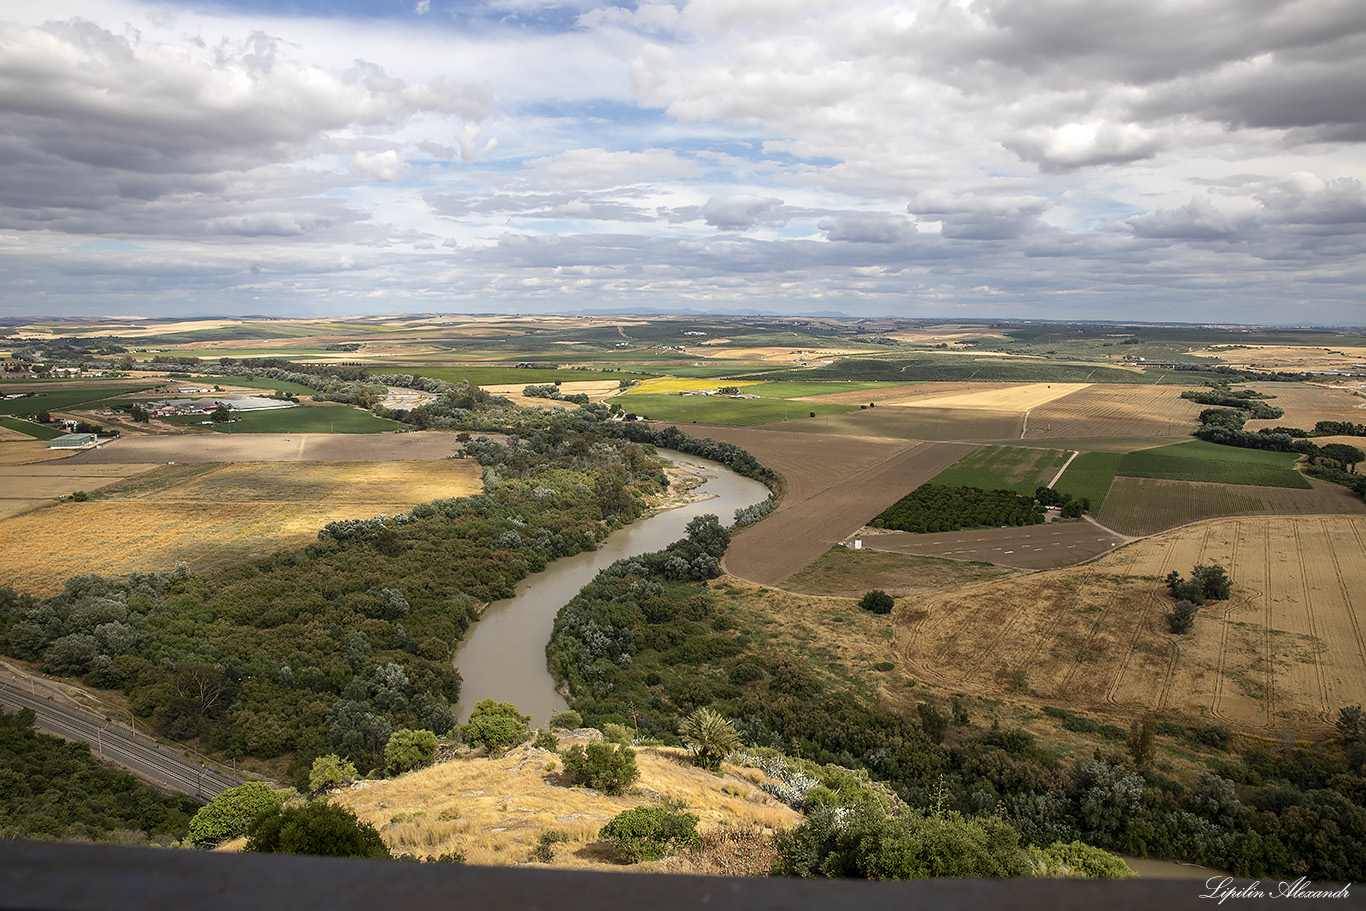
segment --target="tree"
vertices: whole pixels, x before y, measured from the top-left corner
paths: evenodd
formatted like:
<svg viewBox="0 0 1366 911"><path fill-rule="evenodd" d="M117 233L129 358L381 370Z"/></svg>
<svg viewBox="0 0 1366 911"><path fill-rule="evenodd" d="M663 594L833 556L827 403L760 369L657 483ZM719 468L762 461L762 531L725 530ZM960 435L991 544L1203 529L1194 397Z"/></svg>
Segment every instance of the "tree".
<svg viewBox="0 0 1366 911"><path fill-rule="evenodd" d="M895 603L893 598L882 590L873 590L866 593L858 603L861 608L876 614L887 614L891 612Z"/></svg>
<svg viewBox="0 0 1366 911"><path fill-rule="evenodd" d="M1151 716L1146 715L1140 719L1133 720L1127 743L1128 749L1136 767L1140 770L1146 769L1153 758L1154 725Z"/></svg>
<svg viewBox="0 0 1366 911"><path fill-rule="evenodd" d="M357 770L354 764L341 758L335 754L316 757L312 765L309 777L309 787L313 793L320 793L349 784L357 778Z"/></svg>
<svg viewBox="0 0 1366 911"><path fill-rule="evenodd" d="M249 828L245 850L262 853L283 853L318 856L387 859L391 856L379 833L371 823L361 821L350 809L327 802L316 802L299 807L288 807L260 816Z"/></svg>
<svg viewBox="0 0 1366 911"><path fill-rule="evenodd" d="M496 702L492 697L479 702L474 709L468 723L462 727L463 740L474 746L486 746L491 755L499 755L508 748L529 738L529 728L530 716L522 715L513 704Z"/></svg>
<svg viewBox="0 0 1366 911"><path fill-rule="evenodd" d="M693 750L696 763L706 769L718 771L725 757L740 744L740 739L732 723L710 708L699 708L682 723L678 732L685 743Z"/></svg>
<svg viewBox="0 0 1366 911"><path fill-rule="evenodd" d="M1164 616L1172 633L1177 634L1183 634L1189 631L1193 626L1194 620L1198 609L1196 605L1187 600L1181 599L1176 602L1172 610L1167 612Z"/></svg>
<svg viewBox="0 0 1366 911"><path fill-rule="evenodd" d="M231 415L229 407L225 404L220 402L210 416L210 420L215 423L223 423L231 420Z"/></svg>
<svg viewBox="0 0 1366 911"><path fill-rule="evenodd" d="M386 769L389 775L395 775L428 765L435 755L438 744L437 736L430 731L422 730L400 729L392 734L385 748Z"/></svg>
<svg viewBox="0 0 1366 911"><path fill-rule="evenodd" d="M1322 456L1340 462L1347 471L1354 473L1356 464L1366 459L1366 453L1356 446L1340 443L1330 443L1321 447Z"/></svg>

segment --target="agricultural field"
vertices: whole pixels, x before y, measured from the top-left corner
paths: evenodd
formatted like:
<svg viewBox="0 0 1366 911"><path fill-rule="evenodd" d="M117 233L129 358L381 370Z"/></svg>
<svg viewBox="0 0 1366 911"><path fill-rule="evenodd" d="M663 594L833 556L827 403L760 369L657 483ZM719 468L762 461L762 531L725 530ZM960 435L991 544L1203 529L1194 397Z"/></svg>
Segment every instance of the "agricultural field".
<svg viewBox="0 0 1366 911"><path fill-rule="evenodd" d="M27 511L80 491L92 493L128 478L154 470L159 466L155 463L89 464L76 464L67 459L6 466L0 473L0 519Z"/></svg>
<svg viewBox="0 0 1366 911"><path fill-rule="evenodd" d="M1123 457L1122 453L1108 452L1083 452L1073 459L1055 485L1055 489L1078 498L1088 498L1093 516L1099 513L1106 499Z"/></svg>
<svg viewBox="0 0 1366 911"><path fill-rule="evenodd" d="M491 385L480 387L494 395L506 397L518 406L546 409L561 407L572 409L577 406L561 400L527 396L523 395L522 391L529 384ZM590 402L601 402L618 392L619 384L617 380L603 381L564 381L558 388L561 395L565 397L581 394L588 396Z"/></svg>
<svg viewBox="0 0 1366 911"><path fill-rule="evenodd" d="M1254 432L1265 427L1288 426L1311 430L1317 421L1339 421L1355 423L1366 423L1366 400L1361 389L1304 384L1288 384L1267 383L1244 386L1275 397L1265 401L1269 404L1284 410L1284 417L1272 420L1254 420L1247 423L1244 428Z"/></svg>
<svg viewBox="0 0 1366 911"><path fill-rule="evenodd" d="M943 533L913 533L867 528L859 531L864 550L966 561L965 566L980 562L1024 570L1052 569L1080 564L1107 553L1132 539L1083 520L1076 520L1023 527L989 528Z"/></svg>
<svg viewBox="0 0 1366 911"><path fill-rule="evenodd" d="M246 463L215 466L167 466L96 494L87 502L67 501L0 521L0 549L8 555L0 583L36 595L52 594L68 577L85 571L115 576L137 571L171 569L178 560L200 568L305 545L316 539L317 531L328 522L402 512L433 499L465 495L482 489L480 468L474 460L435 461ZM82 466L86 471L131 469L132 466Z"/></svg>
<svg viewBox="0 0 1366 911"><path fill-rule="evenodd" d="M86 383L37 384L31 383L0 384L0 396L18 393L32 393L20 398L0 399L0 414L11 416L62 411L111 398L133 394L155 387L158 383L120 384L90 382Z"/></svg>
<svg viewBox="0 0 1366 911"><path fill-rule="evenodd" d="M929 556L919 556L870 548L871 538L864 536L862 549L842 545L836 546L802 570L786 579L782 585L789 591L812 595L858 598L870 590L883 590L897 597L955 588L1014 575L1014 570L983 561L973 562Z"/></svg>
<svg viewBox="0 0 1366 911"><path fill-rule="evenodd" d="M1322 482L1314 482L1311 489L1256 486L1139 478L1116 477L1103 506L1094 514L1100 523L1123 534L1135 536L1149 535L1201 520L1226 516L1271 514L1275 515L1366 514L1366 503L1345 488Z"/></svg>
<svg viewBox="0 0 1366 911"><path fill-rule="evenodd" d="M633 391L611 400L628 412L646 416L655 421L733 426L748 426L787 421L809 420L813 411L818 417L856 409L852 406L764 397L745 399L716 396L702 396L638 393Z"/></svg>
<svg viewBox="0 0 1366 911"><path fill-rule="evenodd" d="M931 482L936 485L974 487L984 490L1004 489L1031 496L1039 486L1048 486L1067 462L1070 454L1060 450L1036 449L1002 446L982 446L953 466L936 476Z"/></svg>
<svg viewBox="0 0 1366 911"><path fill-rule="evenodd" d="M6 416L0 416L0 440L7 441L25 441L38 440L47 441L63 434L63 430L47 425L43 425L28 421Z"/></svg>
<svg viewBox="0 0 1366 911"><path fill-rule="evenodd" d="M909 674L953 690L1110 713L1152 710L1221 721L1237 729L1269 738L1323 736L1340 707L1366 701L1366 637L1351 605L1366 588L1366 516L1242 517L1203 523L1125 546L1095 563L918 598L895 611L896 647ZM1201 608L1193 632L1180 638L1168 632L1161 616L1171 603L1162 579L1171 569L1186 574L1195 564L1212 562L1232 568L1233 598Z"/></svg>
<svg viewBox="0 0 1366 911"><path fill-rule="evenodd" d="M1169 380L1161 383L1148 382L1142 385L1092 384L1032 408L1022 438L1032 440L1081 439L1092 437L1180 437L1189 435L1198 425L1196 418L1204 406L1180 398L1180 391L1198 386L1198 382L1187 385L1172 384Z"/></svg>
<svg viewBox="0 0 1366 911"><path fill-rule="evenodd" d="M400 434L364 435L301 434L286 436L279 434L185 434L166 436L126 436L94 450L86 450L69 458L73 464L102 464L136 462L184 463L233 462L354 461L417 461L447 459L462 451L463 447L451 433L436 431L412 431Z"/></svg>
<svg viewBox="0 0 1366 911"><path fill-rule="evenodd" d="M1310 489L1310 481L1293 468L1299 454L1246 449L1199 441L1192 441L1168 446L1131 452L1121 459L1117 474L1121 476L1275 487Z"/></svg>
<svg viewBox="0 0 1366 911"><path fill-rule="evenodd" d="M233 420L225 423L205 423L208 419L200 414L160 418L167 422L199 427L221 433L286 433L293 434L326 433L362 434L391 432L401 430L404 425L377 417L367 411L347 405L331 404L321 404L269 410L234 412Z"/></svg>
<svg viewBox="0 0 1366 911"><path fill-rule="evenodd" d="M372 372L390 372L398 374L417 374L423 377L454 383L464 381L483 387L501 385L519 385L553 383L557 381L570 382L599 382L610 381L614 384L621 379L637 379L641 376L624 370L607 372L598 370L544 368L518 368L510 366L446 366L418 365L406 366L394 364Z"/></svg>

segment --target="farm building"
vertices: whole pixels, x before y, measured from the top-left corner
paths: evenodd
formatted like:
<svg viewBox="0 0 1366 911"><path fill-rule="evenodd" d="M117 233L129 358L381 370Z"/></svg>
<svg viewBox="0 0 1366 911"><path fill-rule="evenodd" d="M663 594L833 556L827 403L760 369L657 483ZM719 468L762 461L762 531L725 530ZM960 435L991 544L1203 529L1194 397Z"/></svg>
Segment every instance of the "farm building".
<svg viewBox="0 0 1366 911"><path fill-rule="evenodd" d="M97 435L93 433L67 433L52 439L49 445L49 449L80 449L96 445L98 441Z"/></svg>

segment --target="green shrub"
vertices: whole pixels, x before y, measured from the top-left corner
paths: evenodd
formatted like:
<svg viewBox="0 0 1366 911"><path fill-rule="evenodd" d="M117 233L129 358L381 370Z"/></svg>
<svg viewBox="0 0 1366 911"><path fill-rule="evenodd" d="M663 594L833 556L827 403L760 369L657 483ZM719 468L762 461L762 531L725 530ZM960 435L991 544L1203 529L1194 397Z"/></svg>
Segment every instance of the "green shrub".
<svg viewBox="0 0 1366 911"><path fill-rule="evenodd" d="M894 606L894 599L883 590L874 590L866 593L859 602L860 607L875 614L887 614L891 612Z"/></svg>
<svg viewBox="0 0 1366 911"><path fill-rule="evenodd" d="M512 703L499 703L490 698L481 701L476 705L467 724L462 727L461 732L464 740L474 746L486 746L491 754L498 755L511 746L522 742L530 737L528 725L530 717L521 714Z"/></svg>
<svg viewBox="0 0 1366 911"><path fill-rule="evenodd" d="M605 723L602 728L603 737L605 742L625 746L631 746L632 742L632 738L630 732L624 725L613 723Z"/></svg>
<svg viewBox="0 0 1366 911"><path fill-rule="evenodd" d="M1123 860L1108 852L1077 841L1066 843L1058 841L1043 849L1032 845L1027 848L1027 855L1035 876L1063 878L1133 878L1138 876Z"/></svg>
<svg viewBox="0 0 1366 911"><path fill-rule="evenodd" d="M289 807L258 817L248 831L246 850L261 853L283 853L318 856L387 859L391 856L380 835L373 825L359 820L350 809L327 802L316 802L300 807Z"/></svg>
<svg viewBox="0 0 1366 911"><path fill-rule="evenodd" d="M576 729L583 726L583 718L579 712L572 710L566 710L551 714L549 721L549 726L553 729Z"/></svg>
<svg viewBox="0 0 1366 911"><path fill-rule="evenodd" d="M357 779L357 769L353 763L342 759L334 753L315 758L309 776L309 788L314 793L319 793L349 784Z"/></svg>
<svg viewBox="0 0 1366 911"><path fill-rule="evenodd" d="M926 817L916 812L892 817L876 806L866 805L855 809L818 807L799 828L779 833L775 841L778 855L774 868L775 875L878 879L905 879L935 877L1011 877L1027 875L1030 869L1019 846L1019 832L995 817L967 818L953 811Z"/></svg>
<svg viewBox="0 0 1366 911"><path fill-rule="evenodd" d="M391 776L429 765L436 753L438 742L436 735L432 731L422 730L400 729L391 735L384 749L386 772Z"/></svg>
<svg viewBox="0 0 1366 911"><path fill-rule="evenodd" d="M559 738L550 730L538 730L533 741L533 746L539 749L551 751L558 751L559 743Z"/></svg>
<svg viewBox="0 0 1366 911"><path fill-rule="evenodd" d="M592 742L585 747L577 744L564 753L565 775L570 785L581 785L599 790L609 795L620 795L640 777L634 750L624 746L619 747L603 742Z"/></svg>
<svg viewBox="0 0 1366 911"><path fill-rule="evenodd" d="M549 830L541 833L538 839L537 846L533 851L531 859L542 863L551 863L554 859L554 845L568 841L567 833L557 830Z"/></svg>
<svg viewBox="0 0 1366 911"><path fill-rule="evenodd" d="M259 816L276 812L287 798L287 792L276 792L263 782L250 782L225 791L199 810L190 822L187 839L197 847L207 848L244 833Z"/></svg>
<svg viewBox="0 0 1366 911"><path fill-rule="evenodd" d="M667 804L653 807L639 807L622 812L601 829L598 837L609 842L617 853L634 864L644 860L657 860L670 855L681 849L698 845L700 841L696 828L699 819L696 815L684 812L680 805Z"/></svg>
<svg viewBox="0 0 1366 911"><path fill-rule="evenodd" d="M1183 599L1177 601L1171 611L1163 614L1172 633L1177 634L1183 634L1192 629L1198 609L1196 605L1189 601Z"/></svg>
<svg viewBox="0 0 1366 911"><path fill-rule="evenodd" d="M698 765L713 771L717 771L725 757L740 745L740 739L732 723L710 708L700 708L684 720L679 730L680 737L694 751L694 758Z"/></svg>

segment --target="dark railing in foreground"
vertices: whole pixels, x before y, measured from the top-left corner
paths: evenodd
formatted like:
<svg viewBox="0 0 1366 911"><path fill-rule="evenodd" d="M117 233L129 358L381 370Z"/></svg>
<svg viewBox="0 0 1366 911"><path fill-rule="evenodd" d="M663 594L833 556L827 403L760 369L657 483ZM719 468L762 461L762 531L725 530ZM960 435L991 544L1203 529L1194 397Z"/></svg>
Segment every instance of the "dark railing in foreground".
<svg viewBox="0 0 1366 911"><path fill-rule="evenodd" d="M506 909L520 911L592 908L661 911L744 911L856 909L860 911L1045 911L1130 911L1288 907L1282 900L1201 898L1209 890L1203 882L1164 880L926 880L906 882L865 882L735 878L462 866L51 843L0 841L0 908L36 911L129 911L145 909L194 909L198 911L294 911L316 908L338 911L375 911L379 909ZM1313 902L1313 908L1366 909L1366 899L1352 895L1343 899ZM1277 884L1262 884L1272 894Z"/></svg>

